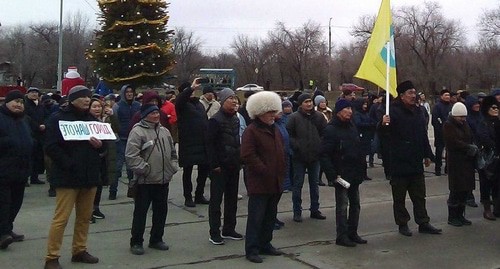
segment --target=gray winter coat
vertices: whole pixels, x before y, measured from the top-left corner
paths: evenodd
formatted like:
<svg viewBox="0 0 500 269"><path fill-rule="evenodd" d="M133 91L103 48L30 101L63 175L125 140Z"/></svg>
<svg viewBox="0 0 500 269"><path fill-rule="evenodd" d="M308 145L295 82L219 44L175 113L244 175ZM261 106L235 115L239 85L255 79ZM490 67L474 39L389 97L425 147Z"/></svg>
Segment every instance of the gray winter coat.
<svg viewBox="0 0 500 269"><path fill-rule="evenodd" d="M127 165L135 174L134 180L139 184L167 184L178 170L177 159L177 155L170 132L164 127L159 124L151 123L143 120L133 126L129 136L126 147L125 156Z"/></svg>

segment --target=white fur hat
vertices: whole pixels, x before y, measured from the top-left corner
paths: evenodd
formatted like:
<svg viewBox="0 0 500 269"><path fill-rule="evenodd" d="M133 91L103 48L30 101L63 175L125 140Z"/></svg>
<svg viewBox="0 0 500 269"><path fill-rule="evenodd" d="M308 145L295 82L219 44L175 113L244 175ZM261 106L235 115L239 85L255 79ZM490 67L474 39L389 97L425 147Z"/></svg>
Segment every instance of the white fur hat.
<svg viewBox="0 0 500 269"><path fill-rule="evenodd" d="M263 114L270 111L275 111L282 112L282 102L280 97L277 93L269 91L260 91L250 96L246 104L246 109L251 119L255 119L255 117Z"/></svg>
<svg viewBox="0 0 500 269"><path fill-rule="evenodd" d="M459 102L458 102L454 104L451 111L451 116L459 116L457 117L463 116L467 116L467 111L466 107L463 103Z"/></svg>

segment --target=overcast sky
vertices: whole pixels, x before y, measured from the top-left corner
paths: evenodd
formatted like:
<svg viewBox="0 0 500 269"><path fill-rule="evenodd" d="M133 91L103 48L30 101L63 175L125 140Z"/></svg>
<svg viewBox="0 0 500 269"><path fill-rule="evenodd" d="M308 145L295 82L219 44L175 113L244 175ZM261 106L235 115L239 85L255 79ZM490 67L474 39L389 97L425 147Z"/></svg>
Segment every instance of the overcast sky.
<svg viewBox="0 0 500 269"><path fill-rule="evenodd" d="M332 18L332 45L345 44L350 40L349 31L361 15L376 15L382 0L282 0L278 1L266 0L171 0L169 10L170 20L167 27L184 27L187 31L192 31L203 41L203 50L209 52L216 52L228 49L234 37L241 34L251 37L265 37L267 33L275 27L277 21L283 21L288 28L298 27L310 20L319 23L323 28L327 40L329 19ZM0 0L1 5L0 12L0 30L19 23L42 22L49 21L58 22L60 0ZM442 11L446 18L460 20L466 29L470 44L477 39L477 19L484 10L492 10L500 4L500 0L436 0L442 7ZM63 13L73 13L79 10L90 19L92 28L96 27L96 13L100 11L96 0L64 0ZM423 1L407 0L391 0L392 9L410 5L422 5Z"/></svg>

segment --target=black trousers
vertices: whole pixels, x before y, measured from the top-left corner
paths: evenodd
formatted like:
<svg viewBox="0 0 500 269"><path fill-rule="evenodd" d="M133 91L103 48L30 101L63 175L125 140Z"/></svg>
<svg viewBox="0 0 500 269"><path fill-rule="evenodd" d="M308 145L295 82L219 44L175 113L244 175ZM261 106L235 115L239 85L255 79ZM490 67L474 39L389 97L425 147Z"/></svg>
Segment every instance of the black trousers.
<svg viewBox="0 0 500 269"><path fill-rule="evenodd" d="M439 145L435 145L435 171L440 171L440 170L442 166L443 154L445 147L445 145L443 144L437 144Z"/></svg>
<svg viewBox="0 0 500 269"><path fill-rule="evenodd" d="M281 196L281 194L278 193L274 194L253 194L249 195L248 206L248 215L246 229L245 249L246 255L258 255L260 251L272 247L271 243L273 236L273 231L277 214L277 206Z"/></svg>
<svg viewBox="0 0 500 269"><path fill-rule="evenodd" d="M25 187L25 183L14 183L10 184L0 185L0 236L11 233L13 229L13 223L22 205L24 196Z"/></svg>
<svg viewBox="0 0 500 269"><path fill-rule="evenodd" d="M145 229L147 215L150 204L152 204L152 224L149 243L155 243L163 241L164 230L168 209L167 205L169 188L169 184L139 184L134 202L133 220L132 224L130 245L143 245L143 236Z"/></svg>
<svg viewBox="0 0 500 269"><path fill-rule="evenodd" d="M184 166L183 169L182 182L183 180L183 193L185 199L192 199L192 194L193 186L191 176L192 178L193 165L188 166ZM209 165L198 165L198 170L197 181L196 179L197 184L195 192L195 197L199 197L203 196L206 182L209 172Z"/></svg>
<svg viewBox="0 0 500 269"><path fill-rule="evenodd" d="M467 198L469 191L450 191L449 197L448 200L448 205L451 207L465 206L466 204Z"/></svg>
<svg viewBox="0 0 500 269"><path fill-rule="evenodd" d="M359 223L360 207L359 184L351 184L350 188L346 189L341 186L335 185L336 211L336 225L337 239L347 236L356 235L357 233Z"/></svg>
<svg viewBox="0 0 500 269"><path fill-rule="evenodd" d="M410 218L410 216L405 206L406 193L408 193L413 204L413 210L415 222L420 225L424 223L428 223L430 219L427 213L425 197L426 197L426 191L424 175L420 175L403 177L392 177L390 183L391 183L393 199L393 208L395 221L397 225L406 225Z"/></svg>
<svg viewBox="0 0 500 269"><path fill-rule="evenodd" d="M211 182L210 187L209 221L210 229L210 235L212 236L220 234L221 220L221 205L224 197L224 224L222 229L222 233L228 233L235 230L236 222L237 205L238 199L237 199L239 183L239 168L233 168L231 169L223 168L220 173L212 171L210 175Z"/></svg>

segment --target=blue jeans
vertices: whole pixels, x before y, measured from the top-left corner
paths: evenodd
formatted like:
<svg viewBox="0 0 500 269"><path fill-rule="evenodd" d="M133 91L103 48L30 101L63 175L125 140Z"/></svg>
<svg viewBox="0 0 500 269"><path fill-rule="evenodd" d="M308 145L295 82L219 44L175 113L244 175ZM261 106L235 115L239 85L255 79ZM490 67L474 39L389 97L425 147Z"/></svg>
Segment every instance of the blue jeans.
<svg viewBox="0 0 500 269"><path fill-rule="evenodd" d="M318 161L307 163L293 159L293 192L292 196L293 206L294 213L300 214L302 210L302 205L301 207L302 200L301 195L304 182L306 169L307 168L310 193L310 199L311 203L310 210L311 212L315 212L319 210L319 187L318 187L320 167L320 162Z"/></svg>
<svg viewBox="0 0 500 269"><path fill-rule="evenodd" d="M248 215L246 229L245 252L247 256L253 254L258 255L260 251L264 251L269 249L272 247L271 243L273 236L273 230L276 219L278 202L281 196L280 194L250 194L248 201Z"/></svg>
<svg viewBox="0 0 500 269"><path fill-rule="evenodd" d="M335 187L336 211L336 225L337 239L342 237L349 236L357 234L358 225L359 221L360 209L359 184L351 184L350 188L346 189L336 184Z"/></svg>
<svg viewBox="0 0 500 269"><path fill-rule="evenodd" d="M112 193L117 193L117 191L119 179L121 177L123 165L125 164L125 152L127 141L128 140L119 139L121 140L116 141L116 152L117 150L116 159L116 167L117 171L116 173L116 177L111 183L109 188L109 192ZM133 171L128 169L127 170L127 177L129 181L134 178L133 177Z"/></svg>

